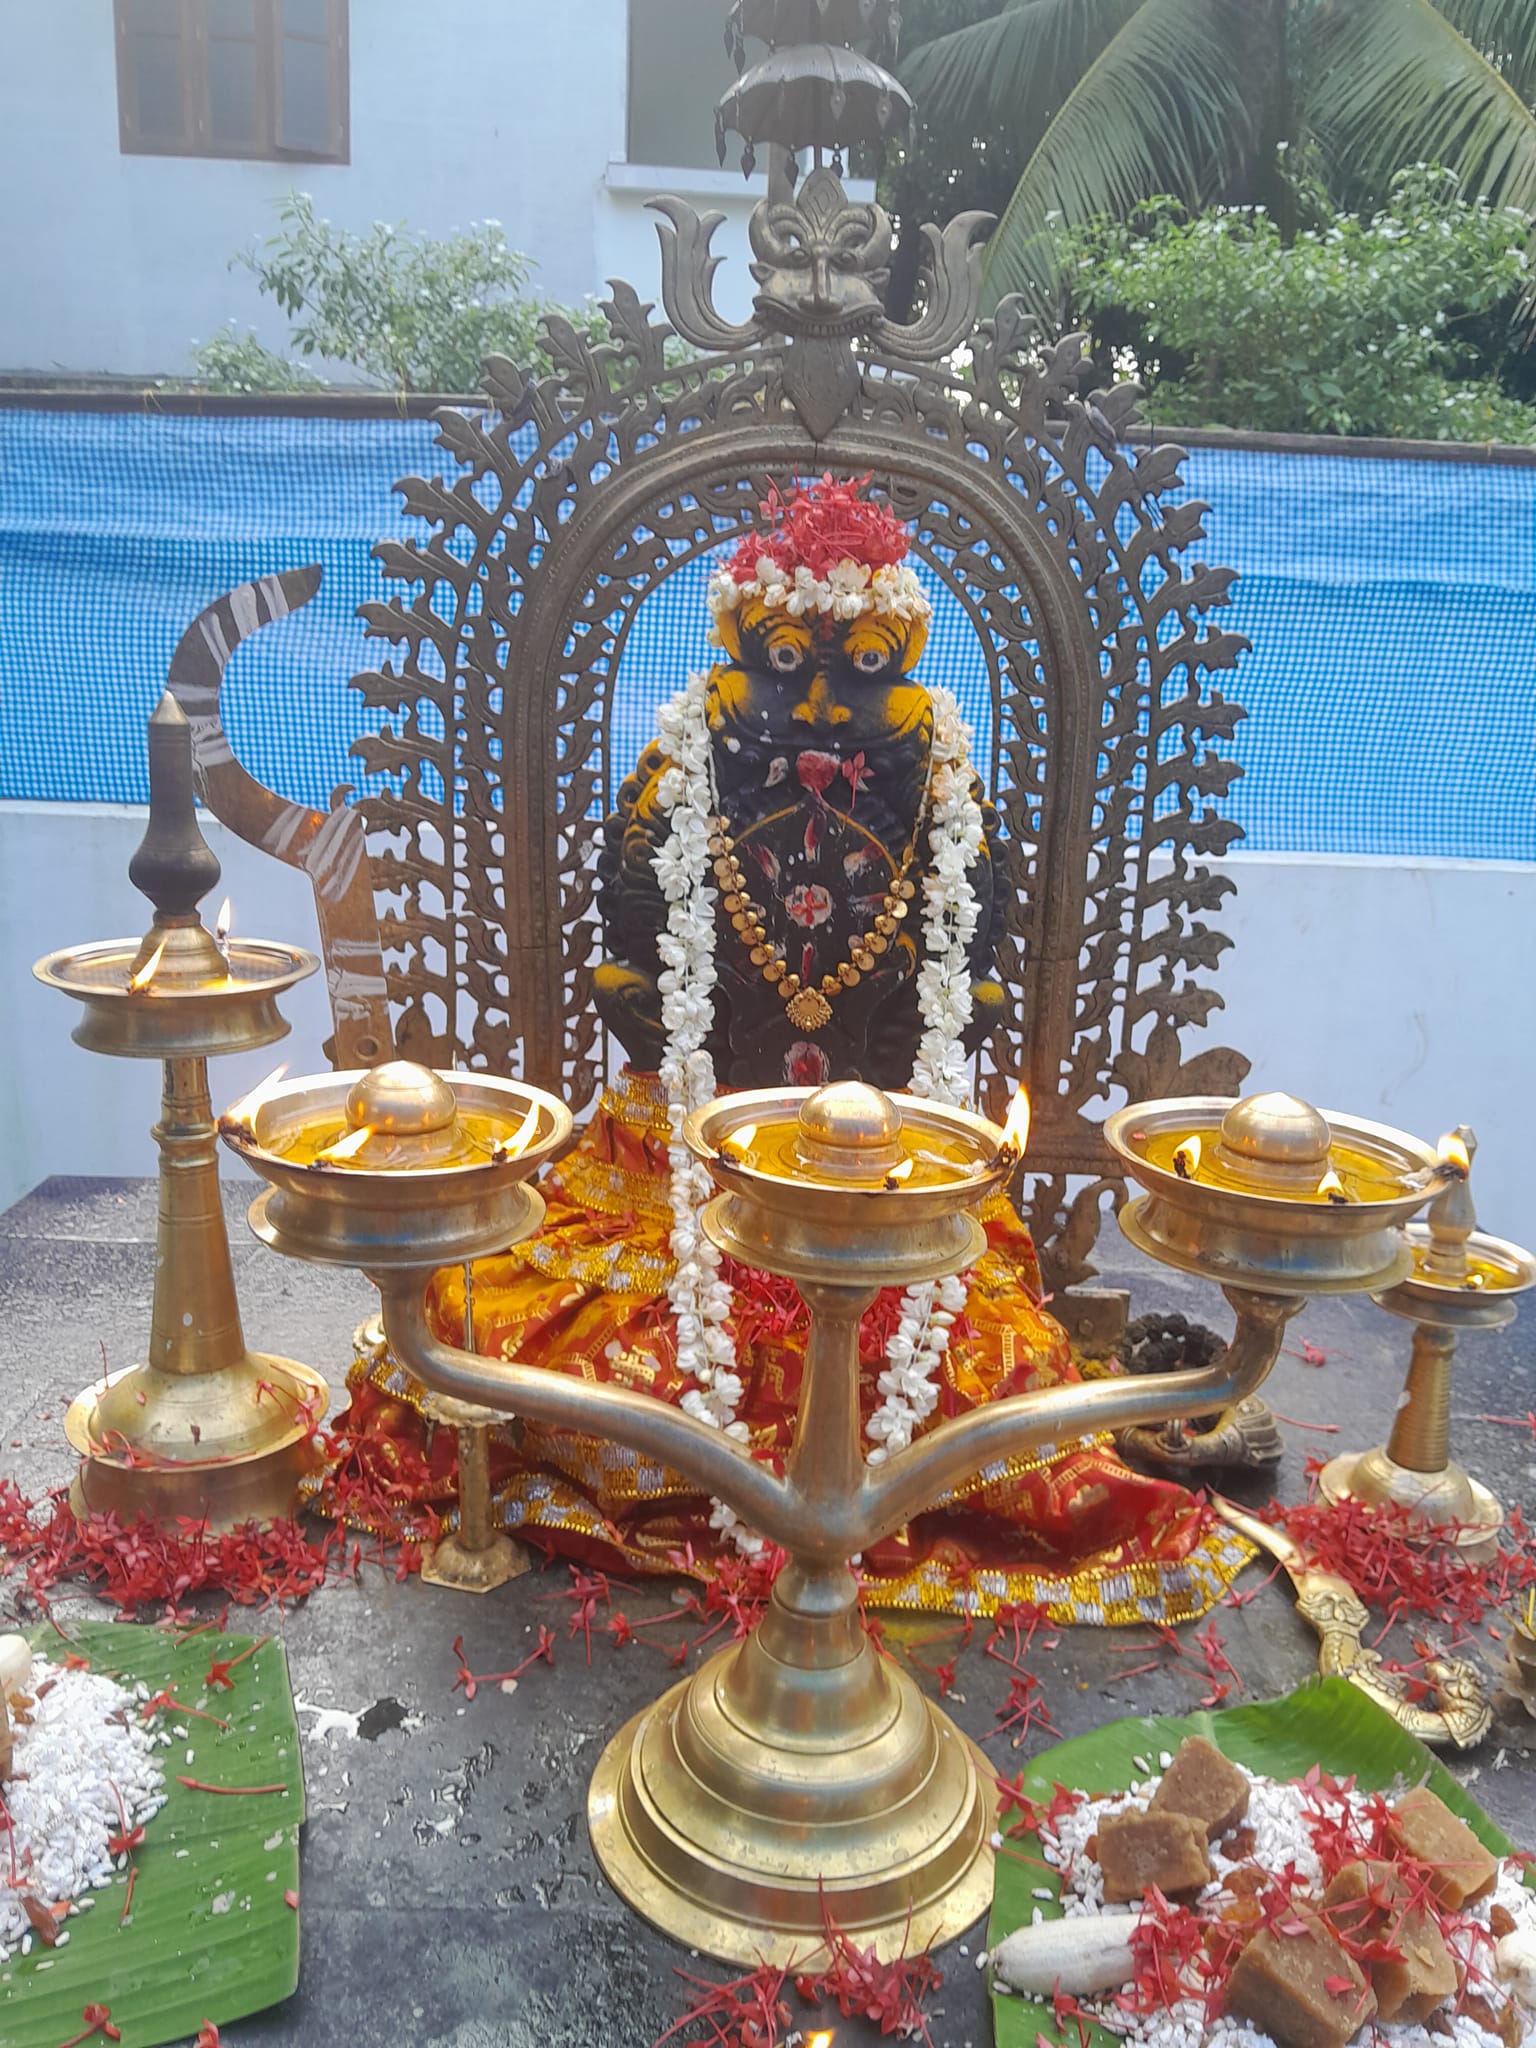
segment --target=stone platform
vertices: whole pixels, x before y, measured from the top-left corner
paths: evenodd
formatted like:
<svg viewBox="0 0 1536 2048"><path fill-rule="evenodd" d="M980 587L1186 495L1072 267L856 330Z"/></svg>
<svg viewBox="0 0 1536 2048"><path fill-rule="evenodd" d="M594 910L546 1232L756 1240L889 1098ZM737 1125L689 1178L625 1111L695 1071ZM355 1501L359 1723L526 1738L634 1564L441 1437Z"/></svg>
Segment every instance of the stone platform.
<svg viewBox="0 0 1536 2048"><path fill-rule="evenodd" d="M303 1970L299 1993L283 2007L221 2029L226 2048L278 2048L647 2048L682 2013L687 1993L674 1970L726 1977L636 1920L607 1888L587 1846L585 1784L607 1737L675 1675L656 1651L595 1636L589 1669L579 1640L566 1642L565 1567L532 1573L482 1600L444 1592L364 1566L359 1583L335 1583L283 1618L249 1616L253 1628L282 1630L298 1698L319 1711L301 1711L310 1812L302 1853ZM60 1429L68 1400L103 1369L131 1364L147 1332L155 1219L153 1182L52 1179L0 1217L0 1467L33 1497L66 1482L74 1466ZM1305 1459L1382 1440L1403 1378L1409 1330L1364 1301L1316 1303L1298 1318L1265 1394L1282 1415L1337 1427L1337 1435L1285 1427L1286 1457L1278 1476L1228 1490L1250 1503L1303 1497ZM261 1250L243 1227L253 1182L226 1189L236 1273L248 1341L318 1366L339 1393L353 1329L374 1299L361 1277L296 1265ZM1536 1320L1464 1341L1458 1369L1454 1449L1509 1506L1536 1496L1536 1441L1527 1431L1465 1419L1483 1412L1517 1416L1536 1404ZM1067 1629L1055 1651L1034 1660L1056 1726L1067 1736L1128 1713L1189 1711L1201 1687L1176 1666L1124 1682L1111 1634ZM1286 1692L1315 1669L1316 1643L1279 1578L1243 1607L1220 1609L1216 1622L1252 1699ZM1133 1313L1177 1309L1227 1329L1230 1316L1215 1290L1137 1260L1109 1227L1100 1253L1106 1282L1131 1288ZM931 2004L933 2048L987 2048L992 2028L973 1937L939 1955L946 1982ZM1521 1846L1536 1847L1536 1769L1489 1746L1451 1766ZM961 1662L952 1713L975 1738L986 1739L1008 1688L1003 1667L979 1655L979 1640ZM535 1666L512 1694L484 1690L468 1705L452 1689L460 1633L472 1669L503 1669L526 1655L542 1622L562 1635L554 1667ZM652 1584L622 1594L631 1621L664 1612L670 1589ZM828 2011L837 2048L865 2048L878 2030ZM1009 1776L1043 1745L1034 1734L1021 1751L994 1735L986 1749ZM943 1624L887 1621L893 1644ZM100 1615L91 1601L60 1599L60 1614ZM12 1612L13 1589L0 1580L0 1619ZM1327 1354L1321 1367L1299 1357L1304 1342ZM1251 1566L1239 1588L1259 1586L1265 1568Z"/></svg>

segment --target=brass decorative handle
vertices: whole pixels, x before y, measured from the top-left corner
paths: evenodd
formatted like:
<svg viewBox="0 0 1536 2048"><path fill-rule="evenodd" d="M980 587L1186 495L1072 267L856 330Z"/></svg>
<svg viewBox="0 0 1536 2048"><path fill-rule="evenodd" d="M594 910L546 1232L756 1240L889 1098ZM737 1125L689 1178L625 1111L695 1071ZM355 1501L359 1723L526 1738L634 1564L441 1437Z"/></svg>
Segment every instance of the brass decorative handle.
<svg viewBox="0 0 1536 2048"><path fill-rule="evenodd" d="M1226 1289L1237 1318L1237 1331L1220 1364L1205 1371L1113 1379L1022 1394L946 1422L878 1468L864 1465L858 1434L856 1325L872 1290L819 1286L794 1445L782 1478L733 1438L650 1396L508 1361L489 1360L435 1338L424 1314L425 1275L418 1270L377 1273L386 1335L396 1360L434 1392L554 1426L603 1435L662 1462L728 1503L758 1532L798 1556L840 1561L872 1544L989 1463L1047 1443L1226 1405L1256 1389L1276 1360L1286 1322L1302 1307L1302 1299Z"/></svg>
<svg viewBox="0 0 1536 2048"><path fill-rule="evenodd" d="M1344 1578L1312 1566L1300 1547L1281 1531L1250 1515L1219 1495L1211 1494L1212 1505L1222 1519L1280 1562L1297 1593L1297 1610L1320 1635L1319 1670L1323 1676L1343 1676L1383 1707L1405 1730L1430 1746L1474 1747L1488 1732L1492 1718L1492 1705L1475 1667L1461 1659L1428 1659L1423 1669L1434 1696L1434 1706L1411 1701L1405 1677L1383 1670L1380 1654L1362 1644L1362 1635L1369 1618L1367 1608Z"/></svg>

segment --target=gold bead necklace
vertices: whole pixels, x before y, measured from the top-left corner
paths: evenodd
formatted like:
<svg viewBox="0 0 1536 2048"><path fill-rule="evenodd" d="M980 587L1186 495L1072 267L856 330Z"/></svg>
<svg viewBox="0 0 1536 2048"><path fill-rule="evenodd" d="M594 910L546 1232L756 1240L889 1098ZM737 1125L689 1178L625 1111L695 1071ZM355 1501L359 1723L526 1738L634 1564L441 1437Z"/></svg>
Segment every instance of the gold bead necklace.
<svg viewBox="0 0 1536 2048"><path fill-rule="evenodd" d="M819 987L805 983L787 967L786 948L769 939L762 912L750 896L726 817L715 818L707 844L715 876L723 894L723 906L751 961L784 1002L789 1020L799 1029L813 1034L832 1019L831 998L857 986L863 974L870 973L906 918L917 887L909 877L922 822L922 812L873 924L850 947L849 957L820 979Z"/></svg>

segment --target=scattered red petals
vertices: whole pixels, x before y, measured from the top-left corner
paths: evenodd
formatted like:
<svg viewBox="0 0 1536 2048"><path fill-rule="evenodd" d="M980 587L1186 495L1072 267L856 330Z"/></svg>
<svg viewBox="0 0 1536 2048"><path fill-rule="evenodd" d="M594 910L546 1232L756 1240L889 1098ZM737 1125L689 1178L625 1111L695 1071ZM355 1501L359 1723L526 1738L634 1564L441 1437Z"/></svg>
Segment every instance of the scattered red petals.
<svg viewBox="0 0 1536 2048"><path fill-rule="evenodd" d="M209 1689L221 1688L233 1690L234 1682L229 1674L242 1663L253 1657L270 1640L270 1636L263 1636L238 1655L228 1660L212 1660L204 1682Z"/></svg>
<svg viewBox="0 0 1536 2048"><path fill-rule="evenodd" d="M1200 1650L1207 1671L1212 1681L1211 1687L1197 1703L1204 1709L1224 1703L1234 1688L1240 1694L1243 1690L1241 1677L1227 1656L1224 1642L1212 1618L1205 1630L1197 1632L1194 1639Z"/></svg>
<svg viewBox="0 0 1536 2048"><path fill-rule="evenodd" d="M289 1887L284 1893L284 1900L287 1907L295 1912L299 1909L300 1899L299 1892Z"/></svg>
<svg viewBox="0 0 1536 2048"><path fill-rule="evenodd" d="M204 2019L195 2040L194 2048L222 2048L219 2030L216 2024L210 2020Z"/></svg>
<svg viewBox="0 0 1536 2048"><path fill-rule="evenodd" d="M457 1673L450 1691L464 1690L466 1701L472 1701L478 1689L485 1686L513 1684L534 1663L541 1659L552 1665L556 1638L550 1630L540 1626L536 1648L524 1659L509 1671L477 1675L470 1672L465 1659L462 1636L456 1637L452 1646L458 1664Z"/></svg>
<svg viewBox="0 0 1536 2048"><path fill-rule="evenodd" d="M79 2048L79 2044L88 2041L99 2034L107 2039L116 2041L121 2039L121 2030L111 2022L110 2007L99 2003L90 2003L83 2008L82 2018L85 2023L84 2029L61 2044L58 2048Z"/></svg>
<svg viewBox="0 0 1536 2048"><path fill-rule="evenodd" d="M242 1796L286 1793L289 1789L287 1783L280 1783L252 1786L224 1786L211 1784L178 1774L175 1782L189 1789L224 1796Z"/></svg>
<svg viewBox="0 0 1536 2048"><path fill-rule="evenodd" d="M172 1692L167 1689L154 1694L143 1706L141 1718L146 1721L162 1710L184 1714L209 1721L226 1732L231 1724L219 1717L185 1705L175 1698Z"/></svg>
<svg viewBox="0 0 1536 2048"><path fill-rule="evenodd" d="M591 1665L591 1627L599 1603L611 1606L611 1596L608 1576L602 1571L586 1572L577 1564L570 1565L571 1585L565 1592L538 1597L545 1600L567 1599L574 1603L567 1636L574 1638L579 1632L584 1636L587 1667Z"/></svg>
<svg viewBox="0 0 1536 2048"><path fill-rule="evenodd" d="M882 1963L872 1947L859 1949L837 1925L823 1896L822 1917L829 1962L819 1973L796 1976L796 1987L802 1997L814 2001L834 2000L845 2017L861 2016L879 2024L882 2036L897 2035L904 2039L919 2038L933 2048L924 2010L925 2001L944 1979L927 1952Z"/></svg>
<svg viewBox="0 0 1536 2048"><path fill-rule="evenodd" d="M1497 1554L1486 1563L1470 1563L1456 1545L1454 1528L1442 1534L1428 1531L1397 1504L1369 1506L1349 1498L1331 1505L1316 1499L1288 1508L1272 1501L1264 1517L1284 1530L1317 1567L1343 1577L1367 1605L1377 1609L1390 1624L1415 1614L1464 1636L1476 1630L1490 1613L1506 1608L1536 1583L1536 1538L1517 1505L1506 1517Z"/></svg>
<svg viewBox="0 0 1536 2048"><path fill-rule="evenodd" d="M683 2016L656 2039L651 2048L660 2048L687 2027L707 2023L711 2033L691 2036L694 2041L707 2041L711 2048L781 2048L791 2027L792 2013L782 1994L789 1970L766 1965L719 1986L680 1970L674 1972L694 1989Z"/></svg>
<svg viewBox="0 0 1536 2048"><path fill-rule="evenodd" d="M1003 1706L997 1709L995 1717L999 1724L985 1739L1016 1729L1012 1746L1020 1747L1033 1727L1037 1727L1054 1734L1057 1730L1040 1692L1040 1682L1034 1674L1025 1671L1010 1679L1009 1695Z"/></svg>
<svg viewBox="0 0 1536 2048"><path fill-rule="evenodd" d="M194 1594L219 1591L240 1605L284 1603L305 1597L333 1574L349 1571L344 1534L338 1527L313 1543L294 1522L252 1523L228 1532L212 1532L204 1523L181 1517L163 1526L144 1518L125 1524L110 1512L76 1520L62 1494L36 1504L24 1497L12 1481L0 1479L0 1548L7 1572L21 1571L30 1590L41 1596L60 1581L83 1580L126 1616L146 1607L162 1606L172 1618L181 1618Z"/></svg>

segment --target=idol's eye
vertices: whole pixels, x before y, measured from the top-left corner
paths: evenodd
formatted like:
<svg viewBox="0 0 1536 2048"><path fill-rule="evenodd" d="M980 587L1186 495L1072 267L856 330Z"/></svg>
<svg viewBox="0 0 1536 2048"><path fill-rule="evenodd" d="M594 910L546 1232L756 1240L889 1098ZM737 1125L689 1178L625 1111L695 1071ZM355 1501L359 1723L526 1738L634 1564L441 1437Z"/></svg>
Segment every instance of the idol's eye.
<svg viewBox="0 0 1536 2048"><path fill-rule="evenodd" d="M890 657L888 651L881 648L872 647L859 650L854 657L854 666L863 673L872 675L881 672L888 664Z"/></svg>
<svg viewBox="0 0 1536 2048"><path fill-rule="evenodd" d="M777 672L785 674L793 673L801 667L803 660L803 650L793 642L781 642L768 647L768 661Z"/></svg>

